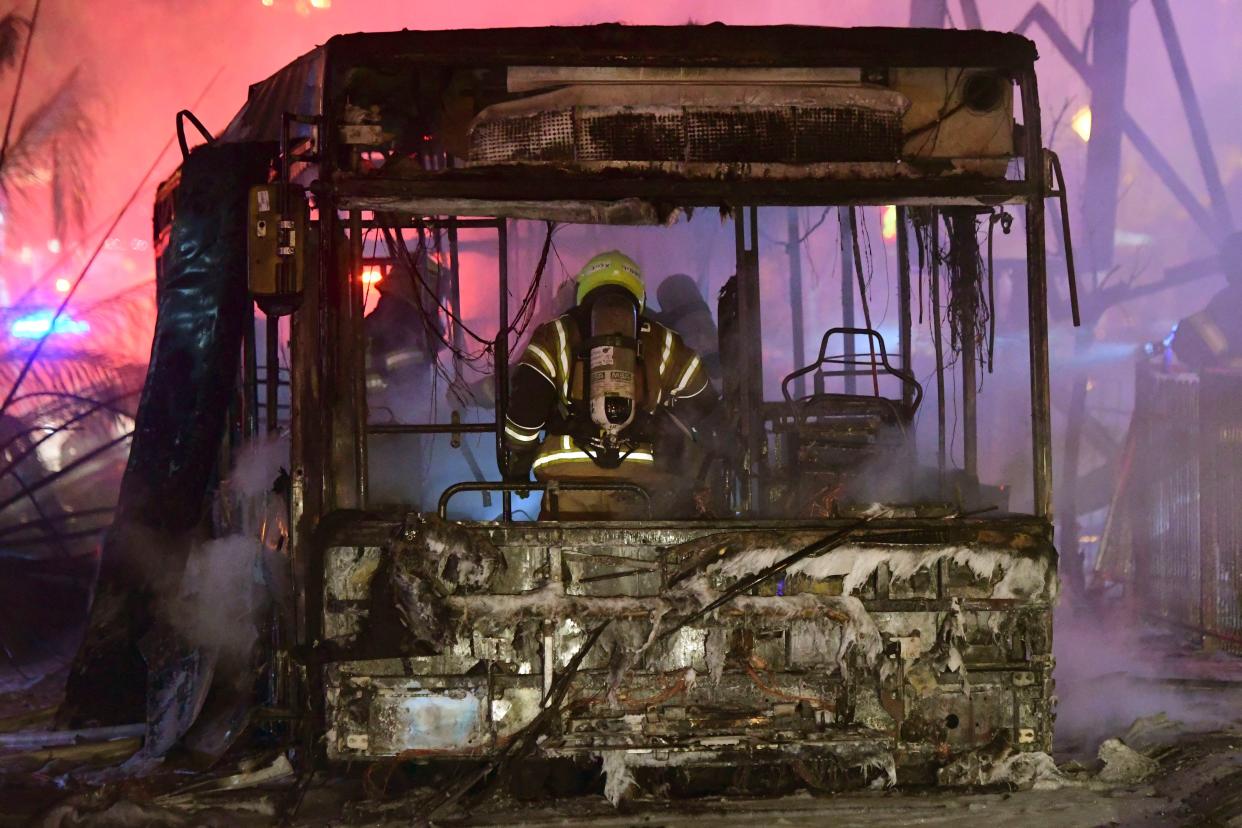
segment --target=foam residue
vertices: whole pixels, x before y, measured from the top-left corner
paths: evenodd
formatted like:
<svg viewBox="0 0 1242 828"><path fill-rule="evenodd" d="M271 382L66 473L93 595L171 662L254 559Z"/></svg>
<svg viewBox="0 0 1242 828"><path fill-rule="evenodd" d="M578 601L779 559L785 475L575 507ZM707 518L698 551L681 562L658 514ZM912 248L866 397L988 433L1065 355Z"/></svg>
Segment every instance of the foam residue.
<svg viewBox="0 0 1242 828"><path fill-rule="evenodd" d="M618 750L601 752L602 764L601 771L605 779L604 795L612 805L617 806L636 783L627 760L628 755L626 751Z"/></svg>
<svg viewBox="0 0 1242 828"><path fill-rule="evenodd" d="M945 560L969 569L977 579L992 581L998 572L1003 574L992 595L997 598L1028 598L1045 592L1050 600L1055 597L1055 580L1046 561L1025 556L1003 547L954 545L935 548L920 546L890 545L881 546L850 544L843 545L793 564L787 571L817 579L843 577L843 592L850 595L867 582L882 564L888 567L892 580L905 581ZM761 571L777 563L791 553L784 547L765 547L748 550L731 556L708 568L708 573L737 579Z"/></svg>

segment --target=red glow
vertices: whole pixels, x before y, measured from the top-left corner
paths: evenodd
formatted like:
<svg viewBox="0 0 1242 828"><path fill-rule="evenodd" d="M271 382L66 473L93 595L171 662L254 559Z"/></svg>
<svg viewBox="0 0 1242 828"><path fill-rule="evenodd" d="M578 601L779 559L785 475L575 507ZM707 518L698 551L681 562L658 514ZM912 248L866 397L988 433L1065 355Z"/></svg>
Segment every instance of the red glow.
<svg viewBox="0 0 1242 828"><path fill-rule="evenodd" d="M365 285L373 285L381 281L384 276L380 267L372 266L363 269L360 276L361 282Z"/></svg>

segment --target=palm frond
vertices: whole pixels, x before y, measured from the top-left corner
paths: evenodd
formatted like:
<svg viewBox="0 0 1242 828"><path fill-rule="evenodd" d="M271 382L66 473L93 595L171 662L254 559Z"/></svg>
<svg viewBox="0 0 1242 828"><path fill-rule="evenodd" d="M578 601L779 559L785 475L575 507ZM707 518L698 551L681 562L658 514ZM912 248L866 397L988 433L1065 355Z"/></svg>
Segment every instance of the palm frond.
<svg viewBox="0 0 1242 828"><path fill-rule="evenodd" d="M0 68L9 68L16 63L22 45L30 27L30 20L11 12L0 18Z"/></svg>
<svg viewBox="0 0 1242 828"><path fill-rule="evenodd" d="M81 229L87 205L89 162L93 152L97 126L84 104L84 95L78 69L74 69L41 104L24 119L0 166L0 190L6 193L50 186L55 235L62 238L70 227Z"/></svg>

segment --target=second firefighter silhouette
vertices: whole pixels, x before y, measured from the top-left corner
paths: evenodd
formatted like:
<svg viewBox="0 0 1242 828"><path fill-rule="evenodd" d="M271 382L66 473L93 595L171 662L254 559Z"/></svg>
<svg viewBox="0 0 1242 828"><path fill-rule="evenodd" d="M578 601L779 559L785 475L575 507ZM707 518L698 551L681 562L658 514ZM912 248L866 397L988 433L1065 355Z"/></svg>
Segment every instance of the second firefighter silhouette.
<svg viewBox="0 0 1242 828"><path fill-rule="evenodd" d="M666 517L685 510L694 486L694 457L700 454L700 428L715 409L718 398L699 355L676 332L645 316L645 287L639 266L628 256L613 250L590 259L577 276L576 305L567 313L537 328L514 372L505 432L510 455L509 474L513 479L527 480L531 472L543 482L634 483L649 492L657 516ZM646 506L636 494L619 491L565 491L545 496L543 518L602 519L646 516Z"/></svg>

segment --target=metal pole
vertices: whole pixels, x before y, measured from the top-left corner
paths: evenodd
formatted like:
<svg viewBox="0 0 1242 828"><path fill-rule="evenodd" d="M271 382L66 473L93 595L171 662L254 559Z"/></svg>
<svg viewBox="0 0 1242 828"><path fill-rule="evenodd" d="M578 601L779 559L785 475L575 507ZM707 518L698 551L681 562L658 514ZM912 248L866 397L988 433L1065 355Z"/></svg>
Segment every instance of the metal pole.
<svg viewBox="0 0 1242 828"><path fill-rule="evenodd" d="M761 293L760 289L758 207L753 206L749 208L750 241L747 288L749 321L749 341L755 345L747 350L750 357L750 372L753 377L752 394L750 405L752 451L751 455L753 472L752 476L755 501L762 510L766 505L764 462L767 441L763 411L764 389L762 352Z"/></svg>
<svg viewBox="0 0 1242 828"><path fill-rule="evenodd" d="M265 410L266 430L270 435L278 431L278 420L279 340L279 317L270 315L265 318Z"/></svg>
<svg viewBox="0 0 1242 828"><path fill-rule="evenodd" d="M258 435L258 398L256 326L257 322L254 303L250 302L247 324L243 332L243 358L244 362L243 389L243 406L242 417L244 438L249 439Z"/></svg>
<svg viewBox="0 0 1242 828"><path fill-rule="evenodd" d="M351 344L347 369L353 381L351 389L354 399L353 413L355 469L358 508L366 508L368 467L368 436L366 426L368 418L366 390L366 344L363 316L364 305L362 273L363 243L363 232L361 222L361 210L351 210L349 214L350 254L350 275L346 297L348 303L345 315L349 325L347 339Z"/></svg>
<svg viewBox="0 0 1242 828"><path fill-rule="evenodd" d="M806 363L803 306L803 286L801 262L801 241L799 237L799 224L797 208L791 207L787 209L787 252L789 259L789 293L790 297L793 365L795 369L803 367ZM805 396L805 378L799 375L794 382L795 396L799 399Z"/></svg>
<svg viewBox="0 0 1242 828"><path fill-rule="evenodd" d="M961 348L963 468L969 482L978 479L977 372L975 331L976 319L973 303L961 303L962 312L957 324L962 337ZM961 286L964 290L976 290L980 282L974 214L971 208L960 208L953 211L952 229L955 260L960 264L955 277L969 284Z"/></svg>
<svg viewBox="0 0 1242 828"><path fill-rule="evenodd" d="M932 220L931 230L932 236L930 292L932 331L935 360L937 395L938 450L937 457L939 475L942 483L947 466L947 435L944 370L945 370L942 335L942 320L940 310L940 212L933 208L931 212Z"/></svg>
<svg viewBox="0 0 1242 828"><path fill-rule="evenodd" d="M502 474L507 473L507 456L504 440L504 429L507 418L509 387L509 316L508 225L507 221L498 225L499 325L494 357L497 380L496 399L496 446L498 466ZM512 492L507 490L502 493L502 508L503 518L506 523L512 521Z"/></svg>
<svg viewBox="0 0 1242 828"><path fill-rule="evenodd" d="M841 206L837 209L842 267L841 274L841 292L842 326L846 328L855 328L854 287L854 275L853 243L848 207ZM847 364L852 364L855 356L855 343L853 335L847 334L844 339L844 357ZM856 377L852 374L846 374L844 378L845 394L856 394Z"/></svg>
<svg viewBox="0 0 1242 828"><path fill-rule="evenodd" d="M1114 240L1120 172L1123 128L1126 115L1124 104L1131 0L1095 0L1092 24L1092 47L1093 55L1088 83L1091 90L1092 132L1087 151L1084 209L1090 270L1097 274L1105 272L1112 266L1114 257ZM1042 181L1042 158L1037 155L1028 158L1028 162L1040 168L1039 176Z"/></svg>
<svg viewBox="0 0 1242 828"><path fill-rule="evenodd" d="M457 217L453 216L449 220L447 231L447 235L449 247L450 291L450 306L454 315L459 321L462 317L460 282L460 268ZM455 364L460 362L460 353L465 350L464 331L461 325L455 322L453 332L453 340L454 346L458 353L454 357Z"/></svg>
<svg viewBox="0 0 1242 828"><path fill-rule="evenodd" d="M899 347L902 369L911 376L915 376L912 349L913 341L912 286L907 213L905 207L896 207L898 265L899 271ZM910 383L902 382L902 396L903 404L908 411L914 404L915 389ZM911 458L917 458L917 428L910 428L908 435L908 449Z"/></svg>
<svg viewBox="0 0 1242 828"><path fill-rule="evenodd" d="M739 385L740 422L745 453L745 480L741 510L753 515L762 505L762 458L765 445L762 411L763 390L761 345L762 339L759 304L757 243L758 239L757 207L742 207L736 212L735 227L739 341L752 344L741 349ZM749 246L747 242L747 225L749 225Z"/></svg>
<svg viewBox="0 0 1242 828"><path fill-rule="evenodd" d="M1052 519L1052 465L1046 259L1043 197L1046 185L1042 160L1041 124L1036 80L1033 71L1026 71L1021 78L1022 111L1025 127L1025 175L1031 191L1026 203L1027 227L1029 343L1031 370L1031 402L1033 461L1034 509L1036 516Z"/></svg>

